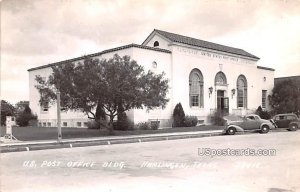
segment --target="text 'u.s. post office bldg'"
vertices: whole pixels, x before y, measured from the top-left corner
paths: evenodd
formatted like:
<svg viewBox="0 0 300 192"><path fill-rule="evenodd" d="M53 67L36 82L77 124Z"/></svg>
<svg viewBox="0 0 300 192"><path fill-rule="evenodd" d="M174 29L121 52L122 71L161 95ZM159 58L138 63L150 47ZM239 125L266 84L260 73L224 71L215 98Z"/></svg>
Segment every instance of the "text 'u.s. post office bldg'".
<svg viewBox="0 0 300 192"><path fill-rule="evenodd" d="M160 127L167 127L171 125L171 120L173 111L176 104L181 103L186 115L198 116L199 123L210 123L211 116L217 109L233 114L242 115L253 112L260 106L265 109L269 108L267 96L271 94L272 89L274 85L274 69L258 66L256 65L259 58L243 50L213 43L168 32L159 30L154 30L141 45L135 44L131 44L115 48L92 54L90 56L101 59L106 58L112 58L114 54L124 55L128 55L140 65L144 66L145 70L151 70L156 73L165 72L166 76L169 80L169 87L168 98L170 99L165 109L160 108L148 111L140 109L134 109L127 112L127 116L136 123L147 121L160 121ZM83 57L76 58L29 69L30 95L30 106L33 112L37 114L39 122L41 126L56 126L56 105L50 106L40 106L39 101L40 96L38 91L35 87L36 83L35 76L39 75L46 78L52 73L51 65L64 65L67 61L75 62L82 61ZM71 127L85 127L88 120L87 116L81 112L61 111L62 126Z"/></svg>

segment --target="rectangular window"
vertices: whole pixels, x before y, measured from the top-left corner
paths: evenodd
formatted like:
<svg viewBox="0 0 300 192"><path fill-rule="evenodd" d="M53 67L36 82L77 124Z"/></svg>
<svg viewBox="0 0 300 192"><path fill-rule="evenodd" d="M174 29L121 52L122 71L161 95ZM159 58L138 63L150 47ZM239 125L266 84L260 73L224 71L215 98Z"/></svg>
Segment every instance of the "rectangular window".
<svg viewBox="0 0 300 192"><path fill-rule="evenodd" d="M266 100L267 94L267 90L262 90L262 108L266 108Z"/></svg>
<svg viewBox="0 0 300 192"><path fill-rule="evenodd" d="M229 107L229 99L230 98L226 97L224 99L224 109L228 109Z"/></svg>
<svg viewBox="0 0 300 192"><path fill-rule="evenodd" d="M67 108L65 107L61 107L61 112L66 112L67 110Z"/></svg>
<svg viewBox="0 0 300 192"><path fill-rule="evenodd" d="M287 120L296 120L295 116L293 116L289 115L288 117L287 115Z"/></svg>
<svg viewBox="0 0 300 192"><path fill-rule="evenodd" d="M87 124L89 123L85 122L83 123L84 127L87 127L89 125Z"/></svg>
<svg viewBox="0 0 300 192"><path fill-rule="evenodd" d="M63 126L66 127L67 126L67 122L63 122Z"/></svg>
<svg viewBox="0 0 300 192"><path fill-rule="evenodd" d="M46 122L43 122L43 127L46 127Z"/></svg>
<svg viewBox="0 0 300 192"><path fill-rule="evenodd" d="M48 112L49 110L49 102L44 102L41 107L41 111L44 112Z"/></svg>
<svg viewBox="0 0 300 192"><path fill-rule="evenodd" d="M192 95L191 98L191 106L199 106L199 95Z"/></svg>
<svg viewBox="0 0 300 192"><path fill-rule="evenodd" d="M203 108L204 106L204 100L203 97L204 99L203 94L203 84L200 84L200 107Z"/></svg>
<svg viewBox="0 0 300 192"><path fill-rule="evenodd" d="M77 122L77 127L81 127L82 125L82 123L81 122Z"/></svg>
<svg viewBox="0 0 300 192"><path fill-rule="evenodd" d="M190 105L193 107L199 107L203 108L204 104L203 97L203 85L198 85L198 87L196 86L190 86L190 94L191 92L190 99Z"/></svg>
<svg viewBox="0 0 300 192"><path fill-rule="evenodd" d="M50 127L51 127L51 122L47 122L47 126Z"/></svg>
<svg viewBox="0 0 300 192"><path fill-rule="evenodd" d="M244 94L243 90L239 89L236 91L238 91L237 95L238 95L237 99L238 105L238 107L244 107Z"/></svg>
<svg viewBox="0 0 300 192"><path fill-rule="evenodd" d="M244 100L244 108L247 108L247 89L244 89L244 96L243 94Z"/></svg>

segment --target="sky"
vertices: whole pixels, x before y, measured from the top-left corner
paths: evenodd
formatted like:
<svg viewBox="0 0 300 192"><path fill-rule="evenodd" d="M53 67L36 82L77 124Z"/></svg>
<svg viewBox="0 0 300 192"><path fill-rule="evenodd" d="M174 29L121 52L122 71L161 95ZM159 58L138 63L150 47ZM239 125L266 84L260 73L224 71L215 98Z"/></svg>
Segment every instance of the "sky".
<svg viewBox="0 0 300 192"><path fill-rule="evenodd" d="M159 0L1 0L1 98L11 103L15 103L21 100L29 100L29 78L28 69L34 67L73 58L132 43L141 44L154 29L158 29L242 49L259 57L258 65L275 69L275 77L291 76L300 75L300 0Z"/></svg>

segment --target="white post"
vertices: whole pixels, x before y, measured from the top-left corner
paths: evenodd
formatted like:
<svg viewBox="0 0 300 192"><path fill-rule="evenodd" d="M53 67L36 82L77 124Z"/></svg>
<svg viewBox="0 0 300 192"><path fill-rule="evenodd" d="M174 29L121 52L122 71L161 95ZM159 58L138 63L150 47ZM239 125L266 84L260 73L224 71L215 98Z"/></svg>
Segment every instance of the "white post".
<svg viewBox="0 0 300 192"><path fill-rule="evenodd" d="M58 134L58 142L61 142L62 137L61 128L61 113L60 98L60 93L61 92L57 91L57 118Z"/></svg>
<svg viewBox="0 0 300 192"><path fill-rule="evenodd" d="M12 141L12 117L10 116L6 116L6 135L8 135L8 136Z"/></svg>

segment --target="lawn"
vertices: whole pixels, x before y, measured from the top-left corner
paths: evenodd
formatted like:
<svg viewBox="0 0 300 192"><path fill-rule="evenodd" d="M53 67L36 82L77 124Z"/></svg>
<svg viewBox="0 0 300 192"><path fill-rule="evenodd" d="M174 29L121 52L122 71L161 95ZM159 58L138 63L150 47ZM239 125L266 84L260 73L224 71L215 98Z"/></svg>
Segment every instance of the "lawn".
<svg viewBox="0 0 300 192"><path fill-rule="evenodd" d="M36 127L30 126L28 127L13 127L13 135L19 140L23 141L44 140L53 140L57 139L57 127ZM137 130L119 131L115 130L114 135L118 136L125 135L136 135L147 134L164 133L185 132L198 131L217 130L221 130L224 128L221 126L197 126L195 127L182 127L172 128L153 130ZM97 129L77 128L62 128L62 133L63 139L80 138L104 137L109 135L108 131L101 129L102 130ZM1 136L5 135L5 127L1 127Z"/></svg>

